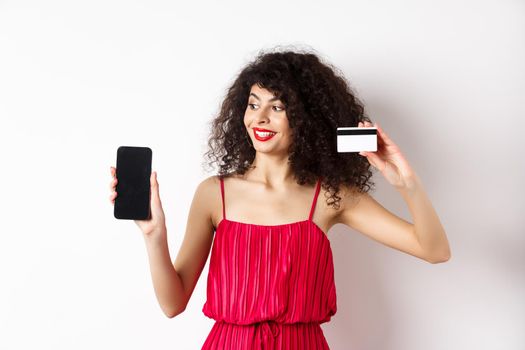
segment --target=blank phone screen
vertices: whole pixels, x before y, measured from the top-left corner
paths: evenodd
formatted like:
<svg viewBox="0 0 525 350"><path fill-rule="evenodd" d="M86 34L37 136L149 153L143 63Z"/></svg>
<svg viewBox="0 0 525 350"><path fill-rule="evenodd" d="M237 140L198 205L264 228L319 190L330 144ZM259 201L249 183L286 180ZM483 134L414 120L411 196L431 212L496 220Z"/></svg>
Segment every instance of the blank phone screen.
<svg viewBox="0 0 525 350"><path fill-rule="evenodd" d="M120 146L117 151L116 173L117 181L116 189L117 195L115 199L114 212L115 218L122 219L129 219L144 220L150 218L150 182L152 153L151 149L147 147Z"/></svg>

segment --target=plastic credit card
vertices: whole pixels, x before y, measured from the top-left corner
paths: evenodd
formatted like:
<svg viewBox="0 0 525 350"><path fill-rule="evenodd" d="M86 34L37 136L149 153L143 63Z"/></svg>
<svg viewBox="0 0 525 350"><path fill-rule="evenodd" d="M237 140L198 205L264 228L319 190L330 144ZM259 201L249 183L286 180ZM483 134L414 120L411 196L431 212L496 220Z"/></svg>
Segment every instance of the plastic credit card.
<svg viewBox="0 0 525 350"><path fill-rule="evenodd" d="M373 152L377 151L377 127L337 127L337 152L357 152L366 151Z"/></svg>

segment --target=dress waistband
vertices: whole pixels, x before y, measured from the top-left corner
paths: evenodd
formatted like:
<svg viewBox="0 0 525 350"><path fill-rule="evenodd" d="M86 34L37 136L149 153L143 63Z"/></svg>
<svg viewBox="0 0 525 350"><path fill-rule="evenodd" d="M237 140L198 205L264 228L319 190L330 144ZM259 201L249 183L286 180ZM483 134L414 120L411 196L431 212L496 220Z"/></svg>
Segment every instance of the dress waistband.
<svg viewBox="0 0 525 350"><path fill-rule="evenodd" d="M267 339L274 340L279 334L280 330L278 325L276 321L272 320L269 320L255 323L256 334L259 345L262 345Z"/></svg>
<svg viewBox="0 0 525 350"><path fill-rule="evenodd" d="M274 320L267 320L246 324L231 323L224 320L221 321L217 321L231 325L243 327L247 327L251 326L254 327L256 341L258 348L262 349L264 345L265 350L268 346L271 350L273 345L275 345L275 339L279 336L281 327L292 327L311 326L320 325L320 322L316 321L306 322L298 322L290 323L278 322Z"/></svg>

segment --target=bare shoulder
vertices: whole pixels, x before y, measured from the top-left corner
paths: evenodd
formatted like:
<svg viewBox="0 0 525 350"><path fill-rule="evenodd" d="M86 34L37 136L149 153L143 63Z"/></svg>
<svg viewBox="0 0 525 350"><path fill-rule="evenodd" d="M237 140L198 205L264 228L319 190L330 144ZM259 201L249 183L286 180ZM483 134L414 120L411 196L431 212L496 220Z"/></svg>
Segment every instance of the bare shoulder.
<svg viewBox="0 0 525 350"><path fill-rule="evenodd" d="M209 176L198 183L194 190L193 197L191 203L190 210L190 214L193 219L198 217L201 221L203 220L211 227L212 220L211 222L212 211L209 206L210 201L213 199L214 193L209 193L211 192L216 181L215 176Z"/></svg>
<svg viewBox="0 0 525 350"><path fill-rule="evenodd" d="M203 192L202 194L204 195L208 195L208 199L209 198L213 197L214 194L209 193L205 193L207 191L218 189L220 190L220 185L219 176L217 175L213 175L208 177L207 177L200 182L198 186L198 189Z"/></svg>
<svg viewBox="0 0 525 350"><path fill-rule="evenodd" d="M201 181L197 187L195 194L195 201L202 207L201 209L206 212L207 217L210 225L213 229L217 226L217 219L215 213L219 210L221 194L220 191L220 180L218 175L214 175L206 178Z"/></svg>
<svg viewBox="0 0 525 350"><path fill-rule="evenodd" d="M363 197L368 196L366 193L359 192L355 187L351 187L342 183L336 196L340 198L338 208L331 207L332 211L331 220L332 221L331 226L339 223L343 223L343 215L351 215L355 213L356 207ZM329 192L324 192L324 196L330 196Z"/></svg>
<svg viewBox="0 0 525 350"><path fill-rule="evenodd" d="M215 187L219 186L219 178L217 175L214 175L207 177L200 182L198 186L201 190L209 190Z"/></svg>
<svg viewBox="0 0 525 350"><path fill-rule="evenodd" d="M340 207L335 218L336 222L345 224L354 228L354 222L368 212L381 205L368 193L359 191L357 188L342 184L340 187L339 197L341 197Z"/></svg>

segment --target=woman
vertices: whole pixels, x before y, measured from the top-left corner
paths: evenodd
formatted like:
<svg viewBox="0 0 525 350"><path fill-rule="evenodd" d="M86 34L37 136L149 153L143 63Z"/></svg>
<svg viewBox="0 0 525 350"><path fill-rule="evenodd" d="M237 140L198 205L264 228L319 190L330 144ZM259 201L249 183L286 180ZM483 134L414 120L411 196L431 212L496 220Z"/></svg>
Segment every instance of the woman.
<svg viewBox="0 0 525 350"><path fill-rule="evenodd" d="M342 223L385 245L432 263L448 261L450 252L446 235L418 177L398 147L378 124L378 152L338 153L336 149L336 127L341 126L372 126L362 104L351 91L344 77L313 53L288 51L261 54L242 70L230 88L212 127L207 156L219 165L218 175L209 177L198 185L190 209L185 236L173 265L168 251L166 226L160 198L156 171L151 174L151 220L136 220L145 238L156 296L162 309L169 318L184 311L211 250L206 302L201 310L205 315L216 320L202 349L329 349L320 324L328 321L337 310L331 247L325 233L334 225ZM373 187L371 166L379 171L401 195L409 207L414 224L392 214L366 193ZM110 201L114 204L116 183L115 168L111 167L112 180ZM317 200L321 192L325 199Z"/></svg>

